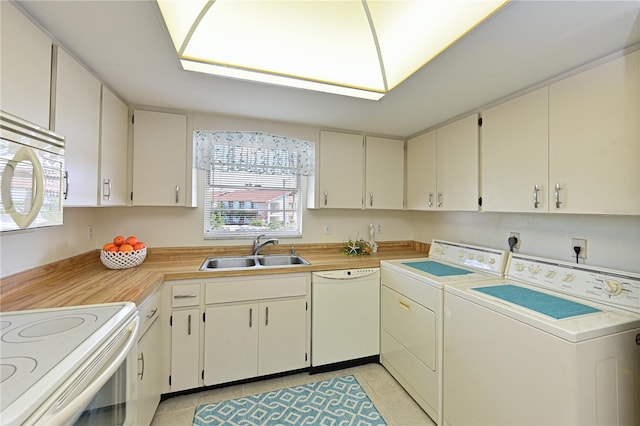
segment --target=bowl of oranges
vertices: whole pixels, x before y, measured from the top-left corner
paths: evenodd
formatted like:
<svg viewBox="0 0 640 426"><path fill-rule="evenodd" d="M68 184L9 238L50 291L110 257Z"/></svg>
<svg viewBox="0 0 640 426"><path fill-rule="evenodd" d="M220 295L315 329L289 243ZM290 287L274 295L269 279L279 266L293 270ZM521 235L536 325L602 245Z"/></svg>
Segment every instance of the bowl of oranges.
<svg viewBox="0 0 640 426"><path fill-rule="evenodd" d="M101 251L100 259L105 266L110 269L128 269L140 265L145 259L147 250L145 244L138 240L137 236L130 236L126 238L122 236L116 236L113 241L104 245Z"/></svg>

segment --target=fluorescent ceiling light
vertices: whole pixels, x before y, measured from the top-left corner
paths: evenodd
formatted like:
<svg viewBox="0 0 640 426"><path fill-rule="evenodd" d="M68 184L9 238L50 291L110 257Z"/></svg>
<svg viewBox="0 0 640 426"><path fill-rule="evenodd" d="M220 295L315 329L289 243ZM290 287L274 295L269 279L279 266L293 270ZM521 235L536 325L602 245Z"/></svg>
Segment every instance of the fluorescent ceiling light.
<svg viewBox="0 0 640 426"><path fill-rule="evenodd" d="M379 99L504 5L507 0L235 0L156 0L184 69L240 79L326 92L375 100Z"/></svg>

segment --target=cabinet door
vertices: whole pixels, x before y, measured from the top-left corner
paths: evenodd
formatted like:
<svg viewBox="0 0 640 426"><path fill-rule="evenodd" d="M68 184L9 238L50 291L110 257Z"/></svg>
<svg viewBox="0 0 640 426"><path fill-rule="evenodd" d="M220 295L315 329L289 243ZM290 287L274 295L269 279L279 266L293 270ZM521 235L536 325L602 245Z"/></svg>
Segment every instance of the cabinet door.
<svg viewBox="0 0 640 426"><path fill-rule="evenodd" d="M68 173L68 191L64 202L65 206L97 206L100 122L100 101L101 83L80 64L62 49L58 47L55 105L55 131L66 137L65 162L65 167Z"/></svg>
<svg viewBox="0 0 640 426"><path fill-rule="evenodd" d="M436 167L436 130L420 135L407 141L407 152L406 156L407 166L406 189L407 205L407 209L412 210L435 210L437 190L436 183L437 174Z"/></svg>
<svg viewBox="0 0 640 426"><path fill-rule="evenodd" d="M150 424L160 400L161 378L161 354L159 350L161 347L161 331L160 322L157 318L154 322L138 342L138 399L137 397L138 411L137 424L144 425Z"/></svg>
<svg viewBox="0 0 640 426"><path fill-rule="evenodd" d="M437 189L436 202L438 210L473 211L478 211L478 166L478 115L475 114L437 129Z"/></svg>
<svg viewBox="0 0 640 426"><path fill-rule="evenodd" d="M206 308L204 356L204 382L205 386L253 377L257 376L258 354L258 334L260 318L258 304L235 304L231 305L223 305Z"/></svg>
<svg viewBox="0 0 640 426"><path fill-rule="evenodd" d="M550 192L549 197L550 211L561 213L620 214L640 214L640 179L639 80L639 51L632 53L553 84L549 88L549 178ZM557 201L554 192L555 186L559 188Z"/></svg>
<svg viewBox="0 0 640 426"><path fill-rule="evenodd" d="M133 171L133 205L140 206L185 206L186 182L186 156L187 120L185 115L178 114L136 110L134 114Z"/></svg>
<svg viewBox="0 0 640 426"><path fill-rule="evenodd" d="M403 209L404 205L404 144L402 140L374 137L366 137L365 186L365 208L380 209Z"/></svg>
<svg viewBox="0 0 640 426"><path fill-rule="evenodd" d="M260 316L258 375L264 375L302 368L306 367L306 316L306 298L297 298L295 299L265 302L260 303Z"/></svg>
<svg viewBox="0 0 640 426"><path fill-rule="evenodd" d="M195 388L199 386L199 372L200 316L200 312L198 308L185 310L177 310L172 312L171 331L171 392Z"/></svg>
<svg viewBox="0 0 640 426"><path fill-rule="evenodd" d="M320 138L320 146L319 175L320 183L319 188L320 208L363 208L363 178L364 174L363 163L363 138L359 135L321 131Z"/></svg>
<svg viewBox="0 0 640 426"><path fill-rule="evenodd" d="M49 119L51 87L51 54L52 44L50 39L20 11L16 7L12 2L0 1L0 101L2 110L47 129L49 128Z"/></svg>
<svg viewBox="0 0 640 426"><path fill-rule="evenodd" d="M123 206L127 204L127 158L128 124L128 107L107 88L102 86L102 101L100 151L100 179L98 204L102 205L117 206Z"/></svg>
<svg viewBox="0 0 640 426"><path fill-rule="evenodd" d="M548 88L545 87L482 112L481 140L482 210L500 212L548 212L547 196L548 192Z"/></svg>

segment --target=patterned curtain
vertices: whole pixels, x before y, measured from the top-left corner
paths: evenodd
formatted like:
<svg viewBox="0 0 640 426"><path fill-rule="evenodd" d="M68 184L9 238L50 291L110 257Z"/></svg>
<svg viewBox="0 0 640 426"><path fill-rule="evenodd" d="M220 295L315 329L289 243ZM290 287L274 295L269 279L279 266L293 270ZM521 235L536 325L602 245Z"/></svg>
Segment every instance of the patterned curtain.
<svg viewBox="0 0 640 426"><path fill-rule="evenodd" d="M264 174L276 169L282 170L289 169L300 175L313 175L315 167L315 144L312 142L259 132L199 130L194 132L194 168L205 170L222 169L251 172L259 174Z"/></svg>

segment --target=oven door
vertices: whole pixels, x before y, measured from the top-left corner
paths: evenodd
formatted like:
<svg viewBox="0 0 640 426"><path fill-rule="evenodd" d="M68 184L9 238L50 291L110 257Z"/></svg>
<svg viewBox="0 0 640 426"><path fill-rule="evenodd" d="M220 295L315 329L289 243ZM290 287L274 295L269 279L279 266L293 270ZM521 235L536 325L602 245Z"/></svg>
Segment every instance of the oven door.
<svg viewBox="0 0 640 426"><path fill-rule="evenodd" d="M139 322L137 314L112 337L102 345L60 388L54 395L37 410L24 424L89 425L103 424L114 425L135 425L137 409L136 405L137 393L137 344L136 339Z"/></svg>

